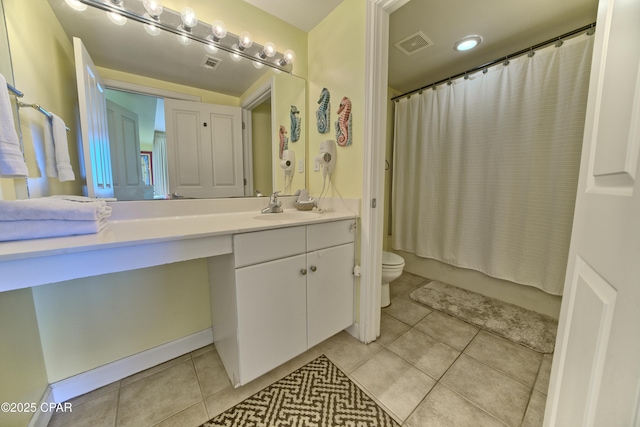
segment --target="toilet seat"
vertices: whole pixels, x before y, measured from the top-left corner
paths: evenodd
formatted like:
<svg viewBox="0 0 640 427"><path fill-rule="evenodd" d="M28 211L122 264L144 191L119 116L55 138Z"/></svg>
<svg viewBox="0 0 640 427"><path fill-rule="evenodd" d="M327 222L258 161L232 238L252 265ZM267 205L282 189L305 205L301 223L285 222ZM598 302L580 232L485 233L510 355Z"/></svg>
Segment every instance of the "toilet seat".
<svg viewBox="0 0 640 427"><path fill-rule="evenodd" d="M394 253L383 251L382 256L382 264L383 268L386 267L395 267L404 266L405 262L402 257Z"/></svg>

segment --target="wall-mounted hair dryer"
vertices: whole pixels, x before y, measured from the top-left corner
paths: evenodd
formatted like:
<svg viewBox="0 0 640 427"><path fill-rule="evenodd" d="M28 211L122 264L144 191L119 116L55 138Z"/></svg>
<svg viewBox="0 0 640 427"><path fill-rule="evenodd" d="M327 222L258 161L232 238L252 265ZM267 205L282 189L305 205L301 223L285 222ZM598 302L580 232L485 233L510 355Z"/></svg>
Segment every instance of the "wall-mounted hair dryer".
<svg viewBox="0 0 640 427"><path fill-rule="evenodd" d="M285 177L292 177L295 172L295 166L296 162L295 159L295 151L291 150L284 150L283 153L282 159L280 162L280 166L283 170Z"/></svg>
<svg viewBox="0 0 640 427"><path fill-rule="evenodd" d="M320 143L319 155L315 157L315 161L319 163L323 173L323 178L326 178L327 175L331 175L335 167L336 157L336 145L335 141L331 140L325 140Z"/></svg>

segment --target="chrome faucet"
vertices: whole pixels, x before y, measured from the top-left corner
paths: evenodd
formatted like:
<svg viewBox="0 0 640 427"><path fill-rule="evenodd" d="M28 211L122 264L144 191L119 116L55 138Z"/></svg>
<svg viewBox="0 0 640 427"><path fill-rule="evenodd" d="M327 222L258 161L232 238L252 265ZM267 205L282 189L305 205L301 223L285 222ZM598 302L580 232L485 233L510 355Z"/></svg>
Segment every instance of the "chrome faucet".
<svg viewBox="0 0 640 427"><path fill-rule="evenodd" d="M261 210L262 215L263 214L270 213L279 213L283 212L282 203L278 200L277 195L280 191L277 191L272 194L270 198L269 205L265 208Z"/></svg>

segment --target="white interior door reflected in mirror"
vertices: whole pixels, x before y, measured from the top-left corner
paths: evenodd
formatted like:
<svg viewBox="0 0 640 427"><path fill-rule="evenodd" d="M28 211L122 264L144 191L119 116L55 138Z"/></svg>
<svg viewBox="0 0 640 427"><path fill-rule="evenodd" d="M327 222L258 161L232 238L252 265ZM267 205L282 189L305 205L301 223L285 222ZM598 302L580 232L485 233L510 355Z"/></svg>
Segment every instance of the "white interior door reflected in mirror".
<svg viewBox="0 0 640 427"><path fill-rule="evenodd" d="M165 112L167 152L170 192L184 198L240 197L244 195L244 187L241 108L179 100L165 99Z"/></svg>
<svg viewBox="0 0 640 427"><path fill-rule="evenodd" d="M73 37L76 68L76 73L82 141L81 152L81 162L84 168L86 183L85 192L87 196L109 198L114 197L113 181L110 155L106 106L106 99L104 91L104 85L90 56L80 39Z"/></svg>

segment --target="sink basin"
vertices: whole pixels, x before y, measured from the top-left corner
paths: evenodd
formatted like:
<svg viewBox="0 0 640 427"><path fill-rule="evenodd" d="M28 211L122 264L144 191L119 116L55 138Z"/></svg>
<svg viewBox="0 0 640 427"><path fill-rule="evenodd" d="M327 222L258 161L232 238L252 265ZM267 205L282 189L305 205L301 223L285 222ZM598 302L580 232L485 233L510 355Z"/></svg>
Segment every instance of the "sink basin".
<svg viewBox="0 0 640 427"><path fill-rule="evenodd" d="M309 219L313 218L319 214L312 212L305 212L293 211L291 212L275 213L261 214L254 217L254 219L268 221L277 221L300 220Z"/></svg>

